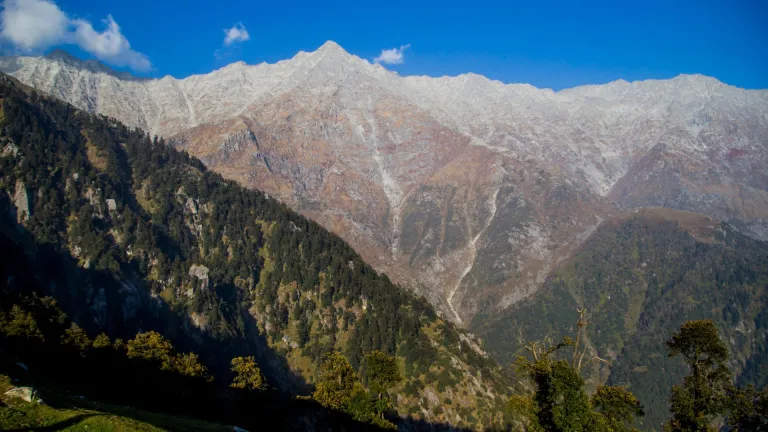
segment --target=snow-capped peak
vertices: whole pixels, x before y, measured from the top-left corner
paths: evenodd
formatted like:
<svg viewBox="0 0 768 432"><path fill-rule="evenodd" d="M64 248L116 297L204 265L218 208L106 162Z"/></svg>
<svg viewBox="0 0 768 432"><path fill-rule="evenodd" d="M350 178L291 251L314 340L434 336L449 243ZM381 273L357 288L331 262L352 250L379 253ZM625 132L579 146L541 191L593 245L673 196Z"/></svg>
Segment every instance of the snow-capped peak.
<svg viewBox="0 0 768 432"><path fill-rule="evenodd" d="M338 44L332 40L328 40L315 51L322 53L331 52L336 52L349 55L349 53L345 50Z"/></svg>
<svg viewBox="0 0 768 432"><path fill-rule="evenodd" d="M327 41L312 53L302 52L290 59L271 64L250 65L239 61L207 74L190 76L186 78L138 79L126 73L118 73L97 62L79 60L63 52L55 52L46 57L7 57L0 59L0 69L30 84L48 91L83 108L111 115L131 125L145 128L152 133L170 135L199 124L230 118L263 98L300 87L309 91L342 86L351 90L373 83L378 90L367 89L359 93L359 98L375 96L365 92L385 92L422 109L444 122L467 133L474 130L489 130L481 139L495 141L503 147L522 141L510 132L494 137L500 130L495 124L509 126L522 118L543 137L568 128L579 128L565 120L570 117L612 122L630 112L659 116L672 113L683 122L708 106L737 111L754 106L760 113L768 104L768 91L745 91L724 84L713 78L700 75L682 75L668 80L616 81L603 85L587 85L555 92L525 84L507 84L473 73L451 77L401 76L350 53L333 41ZM61 86L61 82L72 82L70 86Z"/></svg>

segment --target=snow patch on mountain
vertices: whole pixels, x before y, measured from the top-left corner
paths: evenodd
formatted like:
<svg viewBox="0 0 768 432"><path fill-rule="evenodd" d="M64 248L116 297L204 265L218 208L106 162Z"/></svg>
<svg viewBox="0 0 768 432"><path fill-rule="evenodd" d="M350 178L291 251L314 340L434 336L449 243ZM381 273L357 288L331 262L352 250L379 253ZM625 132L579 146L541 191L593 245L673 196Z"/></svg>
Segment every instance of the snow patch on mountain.
<svg viewBox="0 0 768 432"><path fill-rule="evenodd" d="M425 294L450 320L469 319L481 300L496 307L514 302L533 292L560 257L553 250L594 224L593 215L651 205L695 211L726 221L742 220L745 231L758 233L768 217L768 90L743 90L702 75L682 75L667 80L619 81L555 91L524 84L508 84L470 73L452 77L402 76L352 54L330 40L313 52L298 52L293 58L270 64L233 63L207 74L178 78L139 79L92 61L84 62L60 51L46 57L1 57L0 70L31 86L88 111L102 114L180 144L225 176L263 190L316 219L354 245L374 265ZM487 204L503 183L531 206L502 209ZM512 245L495 245L485 233L491 222L509 225L519 232ZM498 280L482 280L474 273L499 272ZM482 299L486 287L500 297Z"/></svg>

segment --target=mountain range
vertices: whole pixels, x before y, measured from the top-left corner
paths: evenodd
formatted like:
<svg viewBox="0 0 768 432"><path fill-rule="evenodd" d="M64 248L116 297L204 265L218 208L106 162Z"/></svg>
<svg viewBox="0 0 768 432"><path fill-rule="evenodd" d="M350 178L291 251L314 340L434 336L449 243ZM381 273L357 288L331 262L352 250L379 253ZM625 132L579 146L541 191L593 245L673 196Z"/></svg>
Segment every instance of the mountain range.
<svg viewBox="0 0 768 432"><path fill-rule="evenodd" d="M682 75L668 80L626 81L555 91L519 84L506 84L473 74L449 77L402 76L350 54L331 41L314 51L274 64L235 63L211 73L183 78L141 79L57 50L44 57L2 57L0 69L30 86L84 110L116 120L137 130L131 133L107 118L106 126L90 126L84 140L68 137L100 182L114 164L123 177L82 191L97 220L110 220L115 209L131 208L155 230L158 261L144 257L140 275L121 274L115 284L122 315L106 311L97 283L67 312L101 320L97 327L140 328L132 314L131 287L143 284L152 297L182 308L178 319L158 324L175 333L180 318L187 337L201 342L197 330L235 350L238 337L277 353L262 360L281 387L313 382L321 352L341 348L356 366L363 353L381 346L413 363L396 404L402 412L452 424L498 424L504 394L519 383L505 376L483 349L505 365L530 341L574 333L579 310L587 309L590 324L583 338L591 353L610 362L585 368L590 384L628 385L648 409L641 428L657 431L665 419L670 387L684 376L683 366L666 358L663 343L686 319L713 319L728 343L736 382L763 386L768 326L768 91L739 89L702 75ZM5 187L19 225L35 227L46 210L39 192L51 187L64 196L77 179L50 186L40 174L44 159L17 157L18 145L4 146L2 158L36 166L37 174L9 175ZM238 206L222 214L221 210L243 198L211 199L210 190L218 181L210 171L263 193L254 195L258 227L251 227ZM327 259L340 256L364 282L332 281L341 290L328 300ZM120 164L122 147L132 140L128 152L131 161L147 151L155 174L131 172ZM67 229L68 249L82 267L91 263L81 251L100 248L98 241L86 248ZM425 297L442 318L469 330L480 338L439 320L417 297L403 297L388 279ZM354 253L311 223L277 207L273 197L347 241ZM117 230L117 256L137 257ZM406 305L422 325L410 334L413 317L389 313ZM206 187L190 185L187 171L206 177ZM103 128L119 128L97 141L92 137ZM160 145L145 143L143 133L161 137ZM96 265L110 267L108 259L94 251ZM203 161L198 160L164 148L162 141ZM300 259L292 255L292 248L313 253ZM244 233L233 250L231 231ZM389 276L377 279L364 263ZM353 314L358 319L352 333L346 329ZM223 249L239 260L221 261ZM443 362L433 369L425 358ZM35 121L23 123L35 134ZM337 326L327 318L342 315ZM169 290L178 277L183 286Z"/></svg>
<svg viewBox="0 0 768 432"><path fill-rule="evenodd" d="M473 74L449 77L402 76L350 54L330 40L315 51L273 64L234 63L211 73L183 78L139 79L92 62L83 62L59 50L46 57L7 57L0 60L0 69L23 82L88 111L98 113L162 137L204 161L208 167L244 185L261 189L343 237L373 266L427 297L449 319L469 327L477 313L500 312L535 293L548 277L602 221L640 207L659 206L692 211L729 222L754 238L768 238L768 91L742 90L701 75L682 75L672 79L585 86L555 92L522 84L506 84Z"/></svg>

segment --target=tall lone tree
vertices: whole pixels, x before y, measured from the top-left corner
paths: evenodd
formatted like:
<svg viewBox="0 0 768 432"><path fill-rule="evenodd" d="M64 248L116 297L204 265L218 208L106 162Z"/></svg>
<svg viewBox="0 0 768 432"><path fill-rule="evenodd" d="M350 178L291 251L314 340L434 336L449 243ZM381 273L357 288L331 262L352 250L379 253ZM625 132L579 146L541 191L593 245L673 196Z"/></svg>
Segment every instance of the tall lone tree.
<svg viewBox="0 0 768 432"><path fill-rule="evenodd" d="M732 391L731 372L727 366L728 350L719 337L717 328L711 320L687 321L681 328L666 344L670 357L682 356L684 361L690 367L690 374L685 377L683 384L673 386L670 402L670 409L672 417L665 426L666 430L672 432L707 432L716 430L712 425L714 419L727 411L728 394Z"/></svg>

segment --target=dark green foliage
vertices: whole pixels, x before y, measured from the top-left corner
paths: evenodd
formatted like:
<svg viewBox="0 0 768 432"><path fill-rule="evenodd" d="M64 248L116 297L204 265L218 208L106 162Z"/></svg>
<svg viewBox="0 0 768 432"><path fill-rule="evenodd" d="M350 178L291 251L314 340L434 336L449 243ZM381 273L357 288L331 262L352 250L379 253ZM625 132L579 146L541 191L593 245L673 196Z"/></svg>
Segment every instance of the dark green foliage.
<svg viewBox="0 0 768 432"><path fill-rule="evenodd" d="M712 321L708 320L688 321L666 343L670 357L681 356L689 371L682 384L673 386L670 402L670 409L672 416L665 426L666 430L672 432L705 432L718 430L715 426L718 420L725 417L728 426L739 431L754 431L765 430L768 426L768 403L766 389L759 394L754 391L753 387L739 388L733 385L731 372L727 365L728 355L727 348L720 338L718 330Z"/></svg>
<svg viewBox="0 0 768 432"><path fill-rule="evenodd" d="M376 425L381 427L395 429L394 424L384 419L384 413L392 407L388 400L370 394L363 388L358 375L352 368L346 358L339 353L331 352L321 364L320 375L313 398L323 406L348 413L356 420Z"/></svg>
<svg viewBox="0 0 768 432"><path fill-rule="evenodd" d="M261 375L252 358L235 358L232 363L237 374L232 386L215 382L194 353L176 354L173 345L157 333L151 332L138 335L126 344L116 341L113 345L103 332L92 341L82 329L70 322L50 298L24 294L17 289L20 283L35 283L28 280L18 280L13 284L0 283L0 344L3 348L0 358L0 373L17 375L22 383L29 382L45 397L55 392L59 403L64 402L60 389L92 399L177 415L192 416L229 424L234 422L255 430L275 424L279 430L303 429L309 425L328 430L379 430L368 426L370 419L355 419L340 413L325 412L319 406L285 399L275 392L263 389ZM26 326L38 329L35 333L16 333L13 315L6 313L13 309L22 310ZM20 369L17 362L23 362L24 370ZM0 262L0 271L8 269Z"/></svg>
<svg viewBox="0 0 768 432"><path fill-rule="evenodd" d="M734 431L743 432L764 432L768 431L768 388L764 388L761 392L756 392L752 386L748 386L745 388L737 388L730 392L727 404L729 411L726 423L733 428Z"/></svg>
<svg viewBox="0 0 768 432"><path fill-rule="evenodd" d="M572 355L570 360L563 358L563 351L570 347L577 354L581 352L579 341L581 334L581 330L575 342L567 337L560 343L551 346L547 340L542 343L530 343L527 347L532 358L521 356L516 360L518 371L528 376L534 384L534 391L532 396L518 395L510 397L509 409L532 431L571 432L571 431L610 432L630 431L630 425L634 422L635 418L644 414L636 397L625 388L600 386L590 400L586 392L584 379L580 376L581 360L578 355ZM579 330L585 325L580 319Z"/></svg>
<svg viewBox="0 0 768 432"><path fill-rule="evenodd" d="M359 389L352 395L344 411L349 413L354 419L358 421L372 424L382 428L396 430L395 425L384 418L384 413L391 409L391 403L385 399L380 399L373 397L365 390Z"/></svg>
<svg viewBox="0 0 768 432"><path fill-rule="evenodd" d="M396 358L392 356L387 355L380 351L372 351L365 356L363 367L363 375L368 387L381 398L382 394L392 387L398 384L403 378L401 375L399 366Z"/></svg>
<svg viewBox="0 0 768 432"><path fill-rule="evenodd" d="M362 388L357 374L344 356L337 352L333 352L328 355L321 365L320 374L313 397L316 400L324 406L334 409L342 409L347 406L358 389Z"/></svg>
<svg viewBox="0 0 768 432"><path fill-rule="evenodd" d="M699 219L693 222L695 230L705 233L704 239L692 235L677 222L642 212L625 220L603 224L581 247L574 257L562 265L535 296L512 307L501 316L474 323L474 328L484 339L489 350L506 363L523 350L523 340L542 340L548 335L556 338L573 333L579 307L590 311L590 325L585 336L594 354L609 360L610 364L594 365L585 370L585 376L598 383L607 376L607 385L628 386L647 409L639 427L660 430L668 417L668 404L672 385L682 381L687 372L682 362L667 357L664 342L687 320L710 319L721 329L733 357L737 382L742 386L751 383L760 389L768 383L765 365L768 330L768 244L748 238L727 225Z"/></svg>
<svg viewBox="0 0 768 432"><path fill-rule="evenodd" d="M18 289L20 283L34 283L25 278L15 278L14 284L0 283L0 317L9 317L6 312L13 309L23 310L25 317L33 321L39 333L35 335L13 333L6 319L0 318L0 346L4 347L0 360L0 370L5 373L14 370L14 362L23 361L28 371L26 378L33 377L35 382L52 384L112 401L150 407L163 401L163 405L169 412L179 412L199 407L214 402L206 396L210 393L209 377L204 366L198 362L194 354L176 354L172 345L156 334L139 335L129 343L129 352L120 345L113 347L108 338L102 335L92 340L84 330L70 321L51 298L25 293ZM0 265L0 270L6 273L9 268ZM144 355L137 355L136 347ZM143 343L149 340L156 343Z"/></svg>
<svg viewBox="0 0 768 432"><path fill-rule="evenodd" d="M686 322L679 331L666 343L670 357L681 355L685 363L690 369L690 374L684 378L684 384L673 386L670 409L672 416L666 426L667 431L680 432L703 432L714 430L711 425L715 417L724 413L727 406L728 391L731 386L731 373L726 364L728 356L727 348L719 338L718 331L713 322L708 320Z"/></svg>
<svg viewBox="0 0 768 432"><path fill-rule="evenodd" d="M558 431L579 431L586 430L590 409L589 400L583 388L584 382L577 372L564 361L560 360L549 364L546 368L539 365L532 370L530 374L537 387L536 396L534 400L539 410L539 422L545 430Z"/></svg>
<svg viewBox="0 0 768 432"><path fill-rule="evenodd" d="M595 430L598 426L611 431L616 431L627 430L627 426L633 423L635 418L644 416L644 411L638 399L627 388L616 386L599 386L591 398L591 402L593 409L597 412Z"/></svg>

